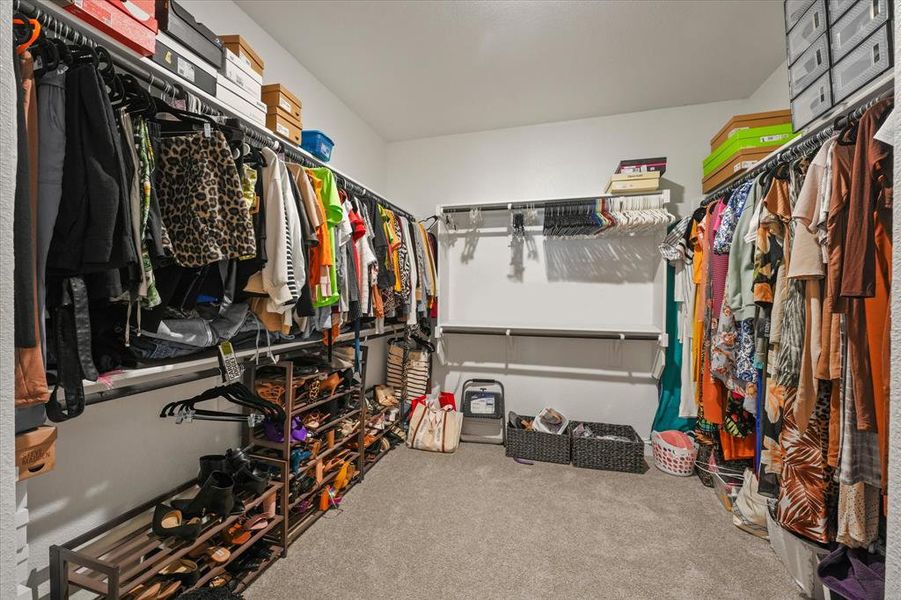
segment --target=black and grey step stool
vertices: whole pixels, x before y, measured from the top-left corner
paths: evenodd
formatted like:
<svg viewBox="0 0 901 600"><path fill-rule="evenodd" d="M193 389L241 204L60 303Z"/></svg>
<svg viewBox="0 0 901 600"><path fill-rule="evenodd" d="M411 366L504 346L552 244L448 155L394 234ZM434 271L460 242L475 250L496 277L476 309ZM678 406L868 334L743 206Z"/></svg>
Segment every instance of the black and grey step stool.
<svg viewBox="0 0 901 600"><path fill-rule="evenodd" d="M498 444L505 445L504 398L504 388L502 383L496 380L488 379L470 379L463 384L462 395L462 404L464 417L461 434L461 440L467 442Z"/></svg>

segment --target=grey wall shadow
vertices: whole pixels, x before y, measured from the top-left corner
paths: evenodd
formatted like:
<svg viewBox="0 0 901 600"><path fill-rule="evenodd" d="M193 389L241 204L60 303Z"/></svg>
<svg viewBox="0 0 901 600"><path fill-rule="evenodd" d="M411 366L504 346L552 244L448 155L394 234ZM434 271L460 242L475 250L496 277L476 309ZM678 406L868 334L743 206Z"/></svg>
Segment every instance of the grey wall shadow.
<svg viewBox="0 0 901 600"><path fill-rule="evenodd" d="M545 267L547 280L551 282L564 281L595 283L613 283L617 282L642 283L654 281L661 261L656 246L657 236L603 236L593 239L544 238Z"/></svg>

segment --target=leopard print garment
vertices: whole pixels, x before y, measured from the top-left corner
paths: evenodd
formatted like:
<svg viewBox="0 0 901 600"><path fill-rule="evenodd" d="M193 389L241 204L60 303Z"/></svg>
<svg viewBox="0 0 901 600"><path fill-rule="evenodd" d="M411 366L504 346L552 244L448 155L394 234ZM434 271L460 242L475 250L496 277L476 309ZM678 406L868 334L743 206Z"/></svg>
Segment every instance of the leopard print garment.
<svg viewBox="0 0 901 600"><path fill-rule="evenodd" d="M255 254L256 248L252 219L243 195L241 181L226 140L221 132L215 131L209 138L201 133L161 138L157 172L158 196L162 219L171 241L171 250L177 263L184 267L199 267L225 259L237 258Z"/></svg>

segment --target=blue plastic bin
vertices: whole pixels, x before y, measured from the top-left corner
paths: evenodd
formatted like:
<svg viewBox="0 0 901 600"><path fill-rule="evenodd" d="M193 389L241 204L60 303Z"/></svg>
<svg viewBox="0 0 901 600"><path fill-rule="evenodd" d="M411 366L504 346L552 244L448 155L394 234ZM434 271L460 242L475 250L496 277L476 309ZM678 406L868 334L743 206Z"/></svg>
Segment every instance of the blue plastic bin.
<svg viewBox="0 0 901 600"><path fill-rule="evenodd" d="M329 162L334 144L330 138L322 132L317 130L302 130L301 148L309 152L319 159L325 162Z"/></svg>

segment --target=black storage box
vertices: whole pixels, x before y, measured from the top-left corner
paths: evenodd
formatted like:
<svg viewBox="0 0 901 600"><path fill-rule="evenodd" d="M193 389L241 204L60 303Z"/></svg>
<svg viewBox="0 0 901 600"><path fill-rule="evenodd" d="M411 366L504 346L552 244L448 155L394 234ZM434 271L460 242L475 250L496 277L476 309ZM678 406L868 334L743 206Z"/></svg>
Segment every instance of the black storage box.
<svg viewBox="0 0 901 600"><path fill-rule="evenodd" d="M156 0L156 17L160 28L218 69L222 68L224 64L224 50L216 34L207 27L195 20L191 14L173 0Z"/></svg>
<svg viewBox="0 0 901 600"><path fill-rule="evenodd" d="M217 89L217 78L177 51L167 46L164 42L157 38L156 49L152 60L161 65L181 78L191 83L211 95L215 96Z"/></svg>

